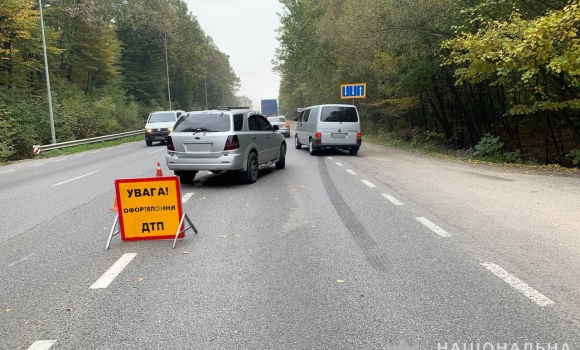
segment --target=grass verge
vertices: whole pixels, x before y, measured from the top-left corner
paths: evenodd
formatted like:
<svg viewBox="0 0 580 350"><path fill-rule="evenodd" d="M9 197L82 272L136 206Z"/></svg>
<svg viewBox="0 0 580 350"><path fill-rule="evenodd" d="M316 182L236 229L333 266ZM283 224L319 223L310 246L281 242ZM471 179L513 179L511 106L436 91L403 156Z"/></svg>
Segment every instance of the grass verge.
<svg viewBox="0 0 580 350"><path fill-rule="evenodd" d="M135 135L119 139L104 141L83 145L73 146L65 148L58 149L46 151L42 151L39 155L34 156L34 159L41 159L54 157L58 156L78 153L86 151L109 147L132 142L143 141L144 138L143 135Z"/></svg>

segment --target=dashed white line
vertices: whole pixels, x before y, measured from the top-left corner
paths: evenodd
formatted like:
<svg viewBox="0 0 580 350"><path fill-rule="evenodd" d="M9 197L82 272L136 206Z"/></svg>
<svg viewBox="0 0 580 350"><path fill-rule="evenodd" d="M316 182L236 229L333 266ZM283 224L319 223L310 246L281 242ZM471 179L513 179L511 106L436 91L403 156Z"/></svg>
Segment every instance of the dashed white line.
<svg viewBox="0 0 580 350"><path fill-rule="evenodd" d="M389 200L392 204L400 206L404 204L398 200L390 195L386 193L383 193L382 196Z"/></svg>
<svg viewBox="0 0 580 350"><path fill-rule="evenodd" d="M67 180L56 184L51 185L53 186L57 186L73 181L84 177L89 176L98 172L99 171L95 171L93 172L76 177L72 179Z"/></svg>
<svg viewBox="0 0 580 350"><path fill-rule="evenodd" d="M8 267L11 267L15 265L20 262L30 260L30 257L36 253L32 253L24 257L17 261L13 262L8 265Z"/></svg>
<svg viewBox="0 0 580 350"><path fill-rule="evenodd" d="M554 302L536 290L532 288L524 282L511 274L499 266L493 263L485 262L480 264L485 267L495 275L500 278L506 282L515 289L522 293L537 304L541 306L545 306L549 305L554 304Z"/></svg>
<svg viewBox="0 0 580 350"><path fill-rule="evenodd" d="M40 163L38 164L30 166L32 167L36 167L44 165L46 163Z"/></svg>
<svg viewBox="0 0 580 350"><path fill-rule="evenodd" d="M335 162L336 165L341 167L344 166L343 164L339 162Z"/></svg>
<svg viewBox="0 0 580 350"><path fill-rule="evenodd" d="M416 220L417 220L430 229L437 234L442 237L451 237L451 234L450 234L438 226L427 219L423 217L417 217Z"/></svg>
<svg viewBox="0 0 580 350"><path fill-rule="evenodd" d="M58 340L43 340L39 341L35 341L28 349L29 350L47 350L51 348L56 342Z"/></svg>
<svg viewBox="0 0 580 350"><path fill-rule="evenodd" d="M373 188L378 187L369 181L367 180L361 180L361 182L362 182L368 186L369 187Z"/></svg>
<svg viewBox="0 0 580 350"><path fill-rule="evenodd" d="M137 254L135 253L125 253L122 257L109 268L89 289L100 289L107 288L111 282L115 279Z"/></svg>
<svg viewBox="0 0 580 350"><path fill-rule="evenodd" d="M98 153L101 151L99 150L95 151L89 153L93 154Z"/></svg>
<svg viewBox="0 0 580 350"><path fill-rule="evenodd" d="M166 150L162 148L157 150L156 150L149 153L148 154L150 155L161 151Z"/></svg>
<svg viewBox="0 0 580 350"><path fill-rule="evenodd" d="M69 158L61 158L63 159L58 159L54 160L54 162L58 162L63 161Z"/></svg>
<svg viewBox="0 0 580 350"><path fill-rule="evenodd" d="M326 157L331 160L335 158L332 157Z"/></svg>
<svg viewBox="0 0 580 350"><path fill-rule="evenodd" d="M357 173L350 169L346 169L347 172L353 175L356 175Z"/></svg>
<svg viewBox="0 0 580 350"><path fill-rule="evenodd" d="M1 172L0 173L0 174L4 174L16 171L16 169L12 169L7 171Z"/></svg>
<svg viewBox="0 0 580 350"><path fill-rule="evenodd" d="M182 198L182 203L186 203L192 196L195 193L193 192L191 193L186 193Z"/></svg>

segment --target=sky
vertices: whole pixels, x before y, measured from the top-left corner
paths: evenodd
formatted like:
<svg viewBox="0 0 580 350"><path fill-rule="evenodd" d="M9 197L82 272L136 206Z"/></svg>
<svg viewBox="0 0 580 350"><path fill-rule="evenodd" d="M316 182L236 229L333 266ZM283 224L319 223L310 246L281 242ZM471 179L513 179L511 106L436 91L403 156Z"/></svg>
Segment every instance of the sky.
<svg viewBox="0 0 580 350"><path fill-rule="evenodd" d="M240 94L247 96L252 100L254 109L260 110L260 100L265 99L278 99L280 78L272 69L272 63L278 43L276 30L280 25L278 13L282 12L282 5L276 0L185 0L191 13L196 17L206 35L211 37L221 52L229 55L231 65L241 82Z"/></svg>

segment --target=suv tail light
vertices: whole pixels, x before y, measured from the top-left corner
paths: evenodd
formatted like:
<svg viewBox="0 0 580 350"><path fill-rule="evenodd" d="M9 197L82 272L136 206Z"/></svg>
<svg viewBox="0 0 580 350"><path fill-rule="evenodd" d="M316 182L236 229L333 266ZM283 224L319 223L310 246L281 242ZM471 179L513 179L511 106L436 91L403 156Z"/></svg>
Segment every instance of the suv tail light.
<svg viewBox="0 0 580 350"><path fill-rule="evenodd" d="M321 139L322 134L320 133L322 132L316 132L314 136L315 139Z"/></svg>
<svg viewBox="0 0 580 350"><path fill-rule="evenodd" d="M224 147L224 151L228 151L238 149L239 147L239 143L238 136L236 135L229 135L227 139Z"/></svg>
<svg viewBox="0 0 580 350"><path fill-rule="evenodd" d="M167 150L170 151L175 151L174 145L172 139L172 137L170 136L168 136L166 144L167 144Z"/></svg>

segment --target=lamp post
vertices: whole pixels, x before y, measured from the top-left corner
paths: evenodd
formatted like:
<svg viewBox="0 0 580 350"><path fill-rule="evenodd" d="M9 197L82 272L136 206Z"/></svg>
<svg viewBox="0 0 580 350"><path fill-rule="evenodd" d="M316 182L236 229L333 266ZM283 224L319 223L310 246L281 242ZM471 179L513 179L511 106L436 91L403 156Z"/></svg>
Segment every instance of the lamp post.
<svg viewBox="0 0 580 350"><path fill-rule="evenodd" d="M165 47L166 65L167 84L168 92L169 110L173 109L172 108L170 92L169 69L168 71L168 58L167 47L167 43L166 32L165 35Z"/></svg>
<svg viewBox="0 0 580 350"><path fill-rule="evenodd" d="M39 0L39 4L41 27L42 40L43 46L44 62L46 79L49 110L50 126L51 130L52 144L56 144L56 138L55 133L53 112L52 105L51 91L49 75L48 66L47 55L45 34L44 29L43 18L42 5L41 0Z"/></svg>

